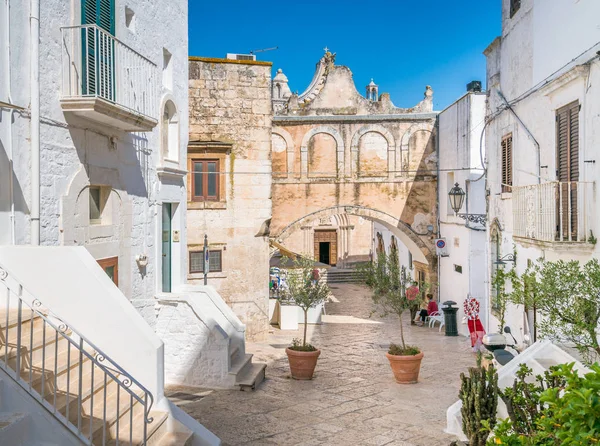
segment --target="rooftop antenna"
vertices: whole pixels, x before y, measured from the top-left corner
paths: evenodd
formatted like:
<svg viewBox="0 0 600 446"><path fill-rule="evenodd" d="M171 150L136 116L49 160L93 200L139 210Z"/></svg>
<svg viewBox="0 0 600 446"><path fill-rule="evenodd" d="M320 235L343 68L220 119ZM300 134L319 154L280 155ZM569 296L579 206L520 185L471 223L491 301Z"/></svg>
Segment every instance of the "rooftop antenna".
<svg viewBox="0 0 600 446"><path fill-rule="evenodd" d="M249 54L253 54L263 52L274 50L277 50L278 48L278 46L274 46L276 47L265 48L263 49L251 50L249 53Z"/></svg>

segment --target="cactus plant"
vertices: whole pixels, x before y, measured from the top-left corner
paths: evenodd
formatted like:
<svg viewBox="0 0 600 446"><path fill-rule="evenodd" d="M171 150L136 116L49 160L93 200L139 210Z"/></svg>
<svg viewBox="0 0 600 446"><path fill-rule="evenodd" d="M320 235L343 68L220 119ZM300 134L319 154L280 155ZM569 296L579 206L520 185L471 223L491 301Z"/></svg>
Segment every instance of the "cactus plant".
<svg viewBox="0 0 600 446"><path fill-rule="evenodd" d="M497 383L498 379L497 374L493 366L489 366L488 371L481 367L470 368L468 377L461 373L461 388L459 392L459 397L462 402L461 414L464 434L469 438L469 446L484 446L490 431L493 429L496 423L496 415L498 400L498 387Z"/></svg>

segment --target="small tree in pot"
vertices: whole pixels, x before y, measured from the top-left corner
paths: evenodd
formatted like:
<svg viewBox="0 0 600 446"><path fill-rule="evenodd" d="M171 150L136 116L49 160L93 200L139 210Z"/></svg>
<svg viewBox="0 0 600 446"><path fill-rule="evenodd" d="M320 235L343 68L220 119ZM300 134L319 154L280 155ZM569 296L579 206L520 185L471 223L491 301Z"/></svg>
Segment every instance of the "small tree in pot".
<svg viewBox="0 0 600 446"><path fill-rule="evenodd" d="M405 277L401 270L397 254L393 252L389 255L380 252L375 262L365 265L361 269L361 276L368 287L373 291L372 298L376 308L375 312L379 312L382 317L391 314L397 315L400 320L400 329L401 345L391 344L386 356L390 362L397 383L417 383L421 361L424 355L417 346L406 345L403 326L403 313L412 306L421 293L413 287L406 290L406 282L410 282L410 277Z"/></svg>
<svg viewBox="0 0 600 446"><path fill-rule="evenodd" d="M306 342L308 313L311 307L315 307L325 302L330 293L329 287L322 279L312 260L299 257L294 262L295 268L288 276L288 287L284 293L284 299L297 305L304 313L303 341L295 339L290 347L286 348L292 376L295 379L303 380L312 379L317 360L321 351Z"/></svg>

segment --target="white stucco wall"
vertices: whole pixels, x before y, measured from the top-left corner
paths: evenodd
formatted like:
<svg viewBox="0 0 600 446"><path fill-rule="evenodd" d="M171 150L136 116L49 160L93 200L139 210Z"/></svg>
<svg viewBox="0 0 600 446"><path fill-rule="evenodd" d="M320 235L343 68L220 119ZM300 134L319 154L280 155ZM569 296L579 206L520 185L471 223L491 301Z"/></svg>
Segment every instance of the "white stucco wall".
<svg viewBox="0 0 600 446"><path fill-rule="evenodd" d="M372 250L374 258L376 258L377 240L377 233L381 233L383 240L385 249L387 254L390 254L391 242L391 238L394 234L387 228L383 225L373 220L372 225ZM396 236L396 242L398 249L399 265L406 267L406 271L414 278L415 276L413 266L410 262L410 252L406 245Z"/></svg>
<svg viewBox="0 0 600 446"><path fill-rule="evenodd" d="M41 245L85 245L96 259L119 256L119 287L128 298L135 300L152 298L161 288L161 204L165 202L178 203L172 227L180 233L180 242L173 242L173 288L184 283L187 260L185 229L186 218L185 175L157 176L157 168L164 164L160 154L160 123L150 132L130 133L64 114L61 107L61 26L80 25L80 1L41 1L40 26L41 182ZM30 76L29 2L10 0L10 53L4 45L0 49L0 72L8 74L0 79L0 101L13 103L26 109L19 112L0 107L0 244L11 244L11 200L15 210L14 240L18 244L30 243L29 211L31 207L30 137ZM141 0L115 0L116 38L155 63L160 87L154 98L157 111L167 97L176 105L179 121L179 160L168 167L185 169L185 156L188 136L187 1L158 0L148 3ZM92 227L87 220L87 187L91 184L100 184L112 187L115 203L112 209L111 224ZM7 37L7 2L0 6L2 41ZM171 74L163 79L163 50L171 53ZM134 30L127 28L125 21L125 6L134 12ZM148 257L148 267L139 269L134 258L141 253ZM10 157L14 167L14 183L12 200L9 191Z"/></svg>
<svg viewBox="0 0 600 446"><path fill-rule="evenodd" d="M501 142L502 136L513 133L513 187L556 181L556 110L576 100L581 106L579 117L579 181L595 182L599 176L599 163L584 162L597 159L595 151L600 141L600 102L592 87L600 82L600 62L596 53L600 48L600 3L594 0L562 1L524 0L520 9L511 19L508 14L509 0L503 0L503 30L501 39L495 40L486 51L489 98L487 113L494 117L486 131L486 139L490 152L488 157L489 223L497 222L501 239L500 256L516 251L517 257L516 270L520 274L526 270L528 261L543 257L549 260L576 259L584 262L598 255L598 248L588 243L543 243L513 238L513 194L501 193ZM586 200L589 211L587 220L589 228L596 235L600 229L595 194L591 191ZM512 326L518 341L524 330L522 308L511 308L507 317L507 324ZM510 101L522 124L508 110L495 115L504 105L500 92ZM539 145L540 161L538 165L538 151L534 138Z"/></svg>
<svg viewBox="0 0 600 446"><path fill-rule="evenodd" d="M448 191L457 183L467 194L461 213L485 214L485 179L483 178L482 159L485 155L485 141L480 145L485 116L485 93L467 93L439 114L439 164L440 174L438 183L440 202L439 210L440 220L440 237L445 238L448 250L449 257L439 257L440 291L440 302L451 300L458 303L459 332L466 335L468 331L467 325L459 324L463 316L463 302L469 295L478 298L481 305L481 320L486 326L488 301L487 294L488 289L485 227L480 224L469 222L467 228L465 219L455 216L448 199Z"/></svg>

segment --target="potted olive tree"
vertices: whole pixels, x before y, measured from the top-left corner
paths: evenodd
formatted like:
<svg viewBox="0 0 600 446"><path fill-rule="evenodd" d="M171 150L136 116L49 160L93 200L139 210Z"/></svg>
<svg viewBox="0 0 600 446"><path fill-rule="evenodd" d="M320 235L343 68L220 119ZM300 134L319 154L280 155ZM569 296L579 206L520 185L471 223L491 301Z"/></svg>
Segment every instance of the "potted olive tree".
<svg viewBox="0 0 600 446"><path fill-rule="evenodd" d="M397 315L400 320L400 329L401 345L391 344L386 356L390 363L395 378L398 383L417 383L421 362L424 355L417 346L406 345L404 336L403 321L403 313L412 306L419 293L406 292L405 283L410 282L410 278L405 278L401 272L397 254L393 252L389 255L383 253L379 254L376 261L363 266L361 274L365 283L373 291L372 298L376 308L373 313L378 312L382 317L390 314Z"/></svg>
<svg viewBox="0 0 600 446"><path fill-rule="evenodd" d="M284 295L285 300L294 304L304 312L303 340L295 339L290 347L286 348L292 377L299 380L311 380L321 351L306 342L307 334L308 313L310 309L319 306L328 298L330 292L327 284L322 281L320 274L315 273L314 262L305 258L298 257L295 262L296 269L291 270L288 276L288 285Z"/></svg>

